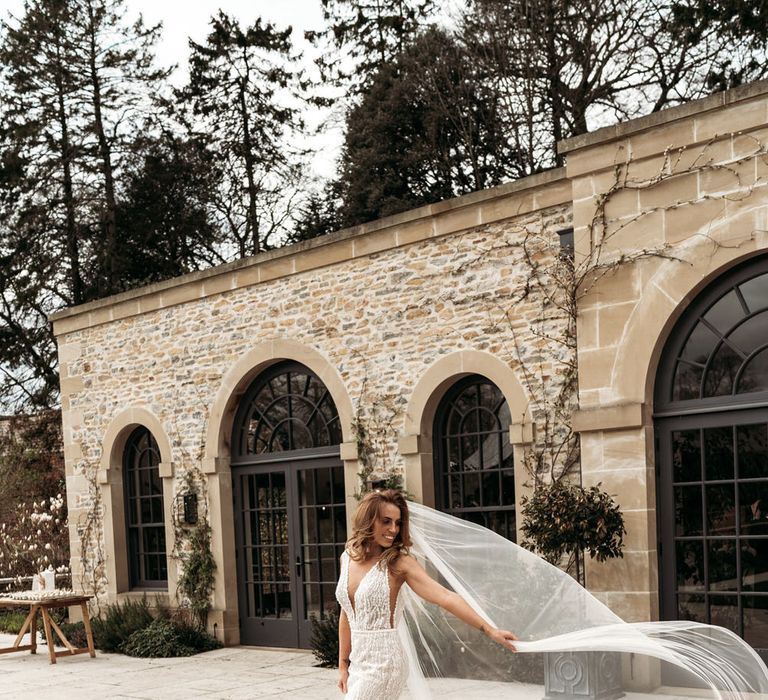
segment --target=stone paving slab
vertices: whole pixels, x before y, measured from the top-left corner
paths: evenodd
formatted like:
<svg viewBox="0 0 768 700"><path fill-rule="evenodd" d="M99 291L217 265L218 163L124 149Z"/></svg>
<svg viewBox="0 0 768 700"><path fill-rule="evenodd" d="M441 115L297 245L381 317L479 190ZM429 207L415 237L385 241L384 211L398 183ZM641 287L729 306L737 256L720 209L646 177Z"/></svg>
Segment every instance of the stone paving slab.
<svg viewBox="0 0 768 700"><path fill-rule="evenodd" d="M137 659L118 654L97 653L95 660L86 655L59 658L56 665L50 665L46 646L39 646L36 656L26 652L0 655L0 700L26 696L47 700L191 700L198 698L225 700L243 700L253 698L304 698L308 700L342 700L343 696L336 688L337 670L319 668L312 654L304 651L241 647L224 648L192 657L169 659ZM534 685L514 685L445 679L433 682L434 696L440 700L540 700L544 697L543 687ZM691 700L677 695L664 694L652 695L628 693L625 700ZM0 633L0 647L10 647L14 637ZM420 700L405 693L403 700Z"/></svg>

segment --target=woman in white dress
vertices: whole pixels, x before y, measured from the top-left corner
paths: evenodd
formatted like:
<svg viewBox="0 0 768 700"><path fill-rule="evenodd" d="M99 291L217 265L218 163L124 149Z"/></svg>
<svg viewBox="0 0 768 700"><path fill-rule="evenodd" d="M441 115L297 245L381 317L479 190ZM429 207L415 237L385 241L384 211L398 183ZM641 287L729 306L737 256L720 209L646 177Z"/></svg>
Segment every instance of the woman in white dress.
<svg viewBox="0 0 768 700"><path fill-rule="evenodd" d="M402 494L394 489L369 493L361 500L354 517L352 535L341 558L341 574L335 594L342 609L339 625L339 687L349 700L397 700L406 685L408 670L404 651L396 629L402 612L401 592L404 582L416 594L426 601L440 606L467 624L485 633L489 638L512 651L517 637L511 632L493 627L474 611L460 595L445 588L429 576L424 569L408 552L411 545L408 506Z"/></svg>

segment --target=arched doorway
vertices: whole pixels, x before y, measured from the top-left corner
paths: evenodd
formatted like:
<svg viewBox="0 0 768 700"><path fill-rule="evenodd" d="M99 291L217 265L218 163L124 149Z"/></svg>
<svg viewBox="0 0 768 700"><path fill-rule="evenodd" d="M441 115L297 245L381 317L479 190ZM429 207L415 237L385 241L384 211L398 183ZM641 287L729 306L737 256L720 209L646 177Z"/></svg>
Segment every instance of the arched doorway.
<svg viewBox="0 0 768 700"><path fill-rule="evenodd" d="M339 558L346 540L346 519L343 465L339 457L341 430L337 408L322 381L308 368L296 362L280 362L256 377L241 401L233 424L231 465L233 482L241 642L245 644L297 647L309 647L311 617L323 618L336 607L334 592L339 573Z"/></svg>
<svg viewBox="0 0 768 700"><path fill-rule="evenodd" d="M440 510L485 526L512 541L516 539L513 447L510 442L509 433L511 419L509 407L502 393L497 386L481 375L470 375L459 380L447 391L436 411L434 428L435 482L436 507Z"/></svg>
<svg viewBox="0 0 768 700"><path fill-rule="evenodd" d="M689 619L728 627L765 655L768 648L768 257L762 256L732 269L708 287L688 307L676 325L664 349L656 380L654 409L657 449L661 614L664 619Z"/></svg>

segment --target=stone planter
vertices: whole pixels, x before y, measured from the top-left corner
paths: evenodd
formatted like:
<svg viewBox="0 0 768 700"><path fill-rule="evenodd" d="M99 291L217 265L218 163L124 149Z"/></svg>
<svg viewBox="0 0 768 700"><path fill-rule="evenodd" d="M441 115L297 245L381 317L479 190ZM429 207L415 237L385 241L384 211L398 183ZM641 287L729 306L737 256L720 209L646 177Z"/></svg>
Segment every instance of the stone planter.
<svg viewBox="0 0 768 700"><path fill-rule="evenodd" d="M614 700L623 696L621 664L620 654L612 652L557 652L545 654L545 700Z"/></svg>

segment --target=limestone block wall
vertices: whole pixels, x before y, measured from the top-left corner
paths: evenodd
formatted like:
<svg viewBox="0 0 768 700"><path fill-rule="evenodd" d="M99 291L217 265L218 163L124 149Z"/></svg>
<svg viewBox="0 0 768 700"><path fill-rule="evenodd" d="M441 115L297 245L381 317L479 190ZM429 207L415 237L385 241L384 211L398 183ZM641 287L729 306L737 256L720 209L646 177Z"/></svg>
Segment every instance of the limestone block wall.
<svg viewBox="0 0 768 700"><path fill-rule="evenodd" d="M502 389L512 409L516 450L532 438L537 411L530 410L531 392L556 392L563 351L557 340L567 322L560 309L546 302L530 285L530 254L544 269L560 255L558 231L570 226L571 185L559 170L222 267L149 287L56 314L53 324L59 345L68 499L75 585L98 592L101 602L129 596L122 497L121 452L132 427L140 424L150 428L160 446L169 551L172 546L172 501L185 472L197 464L205 474L217 569L213 619L224 641L236 644L238 632L231 482L228 457L232 419L239 397L260 370L281 358L301 361L317 372L331 392L341 416L348 505L353 506L359 468L351 426L353 418L366 421L376 450L377 470L404 472L407 488L428 503L432 500L431 425L441 393L459 377L476 371L486 375ZM170 561L168 596L173 602L178 571ZM534 362L538 369L529 378L521 365ZM526 476L520 458L518 480L521 489Z"/></svg>
<svg viewBox="0 0 768 700"><path fill-rule="evenodd" d="M654 379L658 358L672 325L699 290L725 269L768 248L766 229L768 210L768 84L758 83L561 143L573 189L573 213L577 267L585 272L578 302L579 411L573 423L581 433L583 481L587 484L601 482L607 491L617 495L629 527L625 559L600 564L588 563L587 585L627 620L655 619L658 614L658 590L655 474L652 411Z"/></svg>

